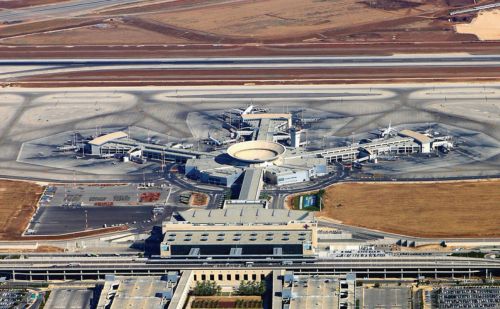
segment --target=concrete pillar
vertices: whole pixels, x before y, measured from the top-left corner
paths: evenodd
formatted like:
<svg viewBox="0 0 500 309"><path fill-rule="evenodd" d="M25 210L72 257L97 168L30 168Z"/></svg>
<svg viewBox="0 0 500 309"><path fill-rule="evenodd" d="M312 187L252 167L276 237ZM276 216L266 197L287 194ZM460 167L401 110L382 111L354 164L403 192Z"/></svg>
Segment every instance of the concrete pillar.
<svg viewBox="0 0 500 309"><path fill-rule="evenodd" d="M401 270L401 279L403 279L403 274L404 270L402 268Z"/></svg>
<svg viewBox="0 0 500 309"><path fill-rule="evenodd" d="M435 270L435 274L434 272L435 276L435 279L439 278L438 277L438 271L436 267Z"/></svg>
<svg viewBox="0 0 500 309"><path fill-rule="evenodd" d="M13 268L12 275L12 280L15 281L16 280L16 276L15 271Z"/></svg>
<svg viewBox="0 0 500 309"><path fill-rule="evenodd" d="M387 279L387 270L388 269L384 268L384 279Z"/></svg>

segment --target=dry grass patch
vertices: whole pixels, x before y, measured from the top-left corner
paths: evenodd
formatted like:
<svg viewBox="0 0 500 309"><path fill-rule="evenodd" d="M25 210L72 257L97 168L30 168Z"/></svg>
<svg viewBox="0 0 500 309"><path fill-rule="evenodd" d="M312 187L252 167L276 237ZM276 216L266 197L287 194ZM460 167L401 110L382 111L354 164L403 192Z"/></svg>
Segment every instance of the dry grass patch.
<svg viewBox="0 0 500 309"><path fill-rule="evenodd" d="M324 211L320 215L341 221L345 224L363 227L401 234L424 237L500 237L500 180L494 180L490 181L463 182L417 183L351 183L332 186L327 189L324 200L325 206Z"/></svg>
<svg viewBox="0 0 500 309"><path fill-rule="evenodd" d="M5 240L19 237L27 226L36 209L37 203L44 189L42 186L28 182L4 180L0 180L0 240Z"/></svg>
<svg viewBox="0 0 500 309"><path fill-rule="evenodd" d="M262 38L267 37L282 37L295 36L335 28L349 27L390 20L408 16L408 10L406 9L388 11L371 7L359 1L348 0L328 1L306 0L299 1L279 0L262 0L260 1L249 1L209 7L195 8L183 11L165 13L151 14L150 17L154 20L181 27L201 31L205 31L221 35ZM436 6L423 5L422 10L435 10Z"/></svg>

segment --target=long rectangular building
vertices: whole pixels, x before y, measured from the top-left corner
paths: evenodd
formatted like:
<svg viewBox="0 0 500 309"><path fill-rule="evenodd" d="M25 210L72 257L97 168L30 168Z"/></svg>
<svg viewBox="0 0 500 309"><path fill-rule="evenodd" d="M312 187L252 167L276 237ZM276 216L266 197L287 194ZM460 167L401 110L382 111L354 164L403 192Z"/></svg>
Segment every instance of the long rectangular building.
<svg viewBox="0 0 500 309"><path fill-rule="evenodd" d="M179 212L172 216L171 221L164 222L162 226L164 237L160 250L162 257L181 256L231 256L260 255L264 256L275 255L295 255L302 256L314 254L317 243L317 225L313 214L307 212L279 209L267 209L255 207L235 206L224 209L202 210L191 210Z"/></svg>

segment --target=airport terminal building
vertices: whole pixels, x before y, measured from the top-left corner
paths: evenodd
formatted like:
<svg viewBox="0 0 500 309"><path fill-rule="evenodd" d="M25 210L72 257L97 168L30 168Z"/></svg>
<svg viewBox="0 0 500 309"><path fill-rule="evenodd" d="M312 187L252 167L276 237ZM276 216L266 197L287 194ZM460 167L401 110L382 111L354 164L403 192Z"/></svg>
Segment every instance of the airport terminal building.
<svg viewBox="0 0 500 309"><path fill-rule="evenodd" d="M313 214L308 212L279 209L267 209L248 206L233 206L222 209L215 209L209 210L201 209L182 211L174 214L171 220L163 223L162 230L164 237L160 247L160 256L165 257L230 256L234 257L245 256L305 256L314 254L317 243L317 224Z"/></svg>

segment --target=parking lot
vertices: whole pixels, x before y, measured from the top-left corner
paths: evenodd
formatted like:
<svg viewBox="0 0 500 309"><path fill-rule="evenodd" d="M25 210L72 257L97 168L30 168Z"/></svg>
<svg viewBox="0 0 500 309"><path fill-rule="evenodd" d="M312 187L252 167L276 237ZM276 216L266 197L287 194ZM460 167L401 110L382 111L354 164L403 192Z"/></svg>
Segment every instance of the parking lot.
<svg viewBox="0 0 500 309"><path fill-rule="evenodd" d="M361 299L361 304L362 304L360 308L365 309L411 309L411 289L408 287L384 286L375 288L363 287L361 291L362 292Z"/></svg>
<svg viewBox="0 0 500 309"><path fill-rule="evenodd" d="M85 184L53 185L48 187L41 199L40 206L57 206L70 207L93 206L143 206L166 205L170 196L171 187L163 183L159 184L148 183L149 184L99 184L93 185Z"/></svg>
<svg viewBox="0 0 500 309"><path fill-rule="evenodd" d="M61 288L52 290L49 298L44 308L51 309L71 309L92 308L96 301L93 297L94 293L92 289L63 289Z"/></svg>
<svg viewBox="0 0 500 309"><path fill-rule="evenodd" d="M292 296L290 302L290 308L322 308L326 309L333 308L348 308L350 304L354 304L354 286L349 286L348 282L342 278L318 276L295 276L293 283L290 283Z"/></svg>
<svg viewBox="0 0 500 309"><path fill-rule="evenodd" d="M437 291L438 308L443 309L477 308L499 308L500 300L500 287L496 286L466 286L462 287L458 286L456 287L445 287L438 290Z"/></svg>
<svg viewBox="0 0 500 309"><path fill-rule="evenodd" d="M26 304L27 298L26 300L27 292L24 290L2 290L4 289L0 290L0 309L7 309L14 308L17 304L19 305Z"/></svg>

